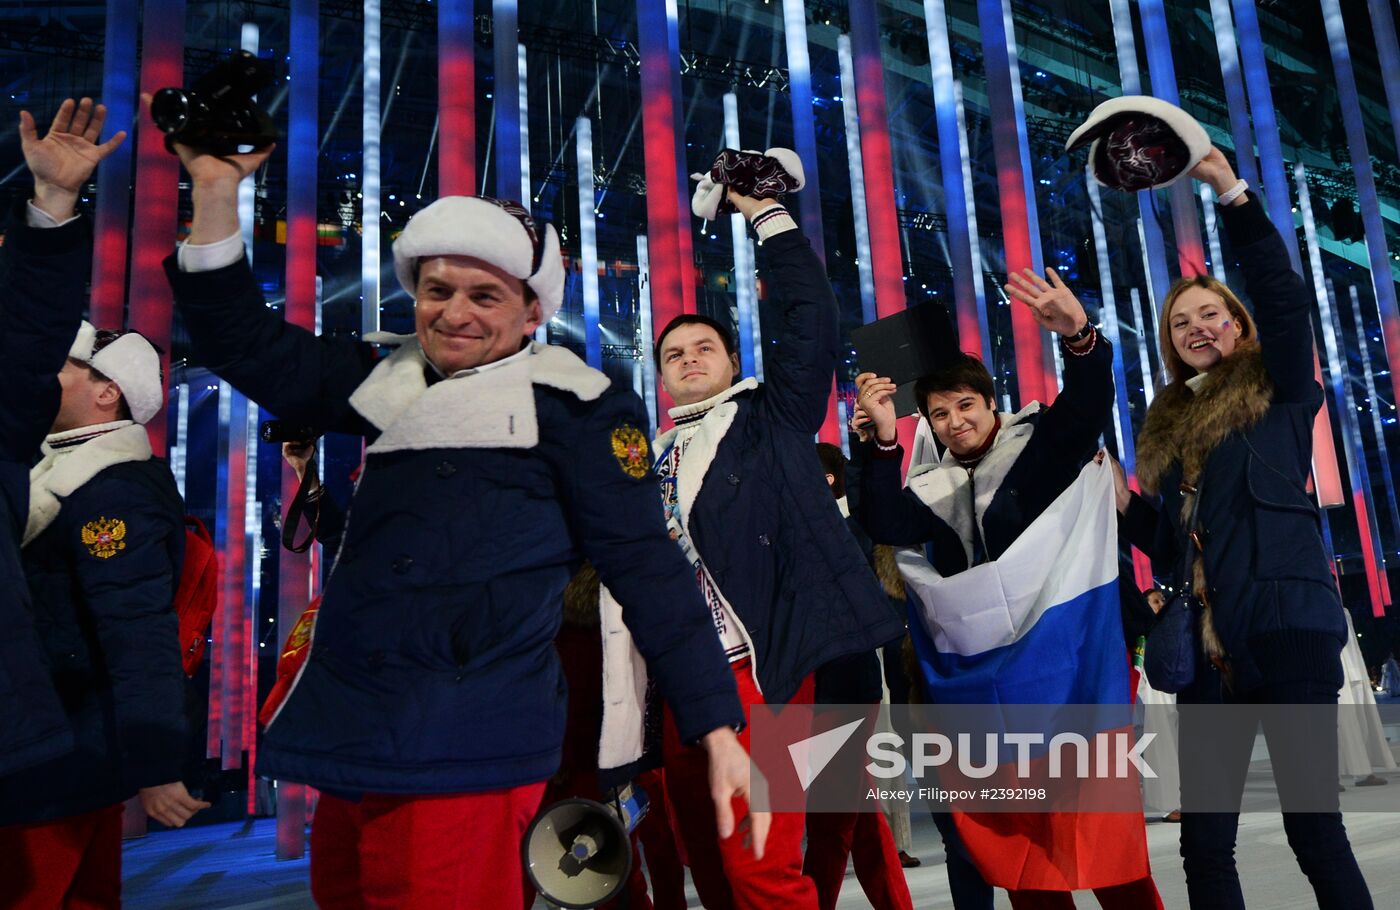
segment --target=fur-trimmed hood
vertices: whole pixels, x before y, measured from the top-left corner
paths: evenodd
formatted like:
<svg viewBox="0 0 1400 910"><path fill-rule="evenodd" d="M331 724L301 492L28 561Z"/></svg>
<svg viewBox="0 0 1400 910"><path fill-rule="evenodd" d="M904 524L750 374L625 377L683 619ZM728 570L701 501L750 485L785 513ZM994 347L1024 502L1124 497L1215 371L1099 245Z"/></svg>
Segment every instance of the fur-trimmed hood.
<svg viewBox="0 0 1400 910"><path fill-rule="evenodd" d="M1256 340L1242 341L1234 354L1218 363L1194 391L1186 382L1173 382L1157 396L1148 412L1142 433L1137 440L1137 475L1144 492L1154 495L1161 491L1161 483L1173 464L1181 464L1183 481L1198 484L1212 450L1233 433L1249 431L1260 422L1272 404L1274 387L1262 358L1262 351ZM1211 659L1224 660L1229 656L1214 623L1203 559L1198 552L1192 563L1192 587L1202 602L1201 632L1204 650ZM1183 496L1178 525L1188 524L1195 496Z"/></svg>
<svg viewBox="0 0 1400 910"><path fill-rule="evenodd" d="M1160 492L1161 481L1174 463L1181 463L1184 478L1193 483L1199 478L1209 455L1219 443L1233 433L1249 430L1261 420L1272 403L1273 385L1266 369L1258 342L1242 341L1233 355L1223 360L1212 369L1198 391L1194 391L1184 382L1174 382L1160 392L1149 409L1143 429L1137 440L1137 477L1145 492L1154 495Z"/></svg>

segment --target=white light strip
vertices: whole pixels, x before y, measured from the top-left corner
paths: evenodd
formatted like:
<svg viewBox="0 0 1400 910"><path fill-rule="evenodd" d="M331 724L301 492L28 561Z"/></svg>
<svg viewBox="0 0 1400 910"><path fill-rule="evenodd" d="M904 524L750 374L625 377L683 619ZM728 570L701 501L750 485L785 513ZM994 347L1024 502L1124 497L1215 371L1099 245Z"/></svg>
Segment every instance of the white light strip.
<svg viewBox="0 0 1400 910"><path fill-rule="evenodd" d="M1117 403L1116 418L1113 422L1115 439L1120 460L1130 473L1134 470L1132 427L1116 301L1109 251L1103 221L1102 195L1092 173L1092 167L1086 167L1085 178L1090 204L1091 219L1097 265L1100 279L1101 307L1100 317L1105 336L1113 348L1113 368Z"/></svg>
<svg viewBox="0 0 1400 910"><path fill-rule="evenodd" d="M856 245L858 275L864 323L874 322L877 318L873 273L873 267L864 182L864 172L857 112L857 102L851 43L848 35L842 34L838 36L838 49L845 134L851 183L853 217Z"/></svg>
<svg viewBox="0 0 1400 910"><path fill-rule="evenodd" d="M261 534L262 527L260 510L257 494L260 407L250 400L247 405L246 426L245 501L244 524L246 549L245 555L248 565L252 612L256 617L260 586L262 553Z"/></svg>
<svg viewBox="0 0 1400 910"><path fill-rule="evenodd" d="M648 241L645 233L636 236L638 271L638 305L641 357L644 374L643 397L650 422L650 433L654 436L658 423L655 367L653 350L654 344L650 290Z"/></svg>
<svg viewBox="0 0 1400 910"><path fill-rule="evenodd" d="M240 182L238 193L238 206L240 225L245 247L245 254L251 264L253 256L256 194L256 174L250 174ZM241 49L255 55L259 52L259 27L255 23L244 22L241 29Z"/></svg>
<svg viewBox="0 0 1400 910"><path fill-rule="evenodd" d="M185 483L188 452L188 432L190 397L190 388L188 383L182 383L178 387L176 430L175 442L170 446L170 464L181 498L185 498Z"/></svg>
<svg viewBox="0 0 1400 910"><path fill-rule="evenodd" d="M1222 283L1226 282L1226 270L1219 235L1215 210L1215 195L1212 189L1208 184L1202 183L1199 191L1203 209L1206 230L1210 252L1211 270L1214 277Z"/></svg>
<svg viewBox="0 0 1400 910"><path fill-rule="evenodd" d="M756 274L753 248L749 239L746 218L737 212L730 215L738 316L737 328L741 350L741 374L762 380L762 339L757 302ZM742 148L739 131L739 120L736 93L730 92L723 96L725 139L726 146L737 150Z"/></svg>
<svg viewBox="0 0 1400 910"><path fill-rule="evenodd" d="M972 264L974 269L973 282L978 318L982 333L982 359L988 370L993 370L992 335L989 327L985 284L985 266L980 248L974 186L968 140L962 86L961 81L955 81L953 85L966 213L967 226Z"/></svg>
<svg viewBox="0 0 1400 910"><path fill-rule="evenodd" d="M363 9L364 35L363 62L363 104L362 113L363 157L361 188L362 197L361 240L362 245L361 268L362 294L361 327L362 333L378 331L380 327L380 157L381 26L380 0L364 0Z"/></svg>
<svg viewBox="0 0 1400 910"><path fill-rule="evenodd" d="M1155 380L1150 363L1149 349L1155 341L1156 335L1149 336L1146 331L1142 314L1142 303L1139 290L1135 287L1130 289L1130 298L1132 306L1135 327L1138 333L1138 349L1145 402L1149 408L1155 395Z"/></svg>
<svg viewBox="0 0 1400 910"><path fill-rule="evenodd" d="M531 185L528 122L527 52L524 44L517 44L518 85L518 101L520 128L520 172L521 176L520 201L528 208L530 207Z"/></svg>
<svg viewBox="0 0 1400 910"><path fill-rule="evenodd" d="M596 369L602 368L600 309L596 233L595 191L591 122L587 117L578 117L575 125L576 159L580 224L581 259L585 350L587 363Z"/></svg>

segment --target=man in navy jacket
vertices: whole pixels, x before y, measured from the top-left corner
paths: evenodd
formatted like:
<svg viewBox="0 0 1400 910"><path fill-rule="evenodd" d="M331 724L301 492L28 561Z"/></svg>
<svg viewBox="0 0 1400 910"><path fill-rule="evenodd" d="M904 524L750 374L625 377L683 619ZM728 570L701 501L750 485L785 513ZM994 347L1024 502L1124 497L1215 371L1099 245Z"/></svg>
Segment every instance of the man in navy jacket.
<svg viewBox="0 0 1400 910"><path fill-rule="evenodd" d="M101 108L91 137L87 137L92 105L87 98L81 118L75 118L76 104L69 99L60 109L46 138L40 141L29 113L21 113L20 130L25 157L35 178L35 197L9 226L0 253L0 285L5 286L0 335L0 363L5 364L5 381L0 384L0 629L0 727L0 777L71 750L71 732L52 685L33 626L32 612L18 552L28 510L28 471L59 407L60 391L57 376L80 322L85 296L89 226L74 214L78 190L98 161L125 136L115 138L107 147L92 143L101 128ZM51 231L37 231L26 223L32 208L64 224Z"/></svg>
<svg viewBox="0 0 1400 910"><path fill-rule="evenodd" d="M85 322L68 336L68 361L57 376L61 393L40 463L25 477L27 508L22 561L36 632L76 748L0 779L0 850L17 874L0 877L0 906L57 906L66 901L105 906L119 904L122 802L138 792L149 815L176 827L205 804L191 798L179 778L184 744L184 683L173 603L184 543L183 506L169 469L153 457L144 424L158 413L164 398L158 353L137 334L99 333ZM104 111L86 99L79 105L66 101L47 137L39 143L27 117L20 127L36 180L36 196L14 234L26 251L71 249L72 256L27 256L35 294L68 293L81 304L84 265L91 249L72 203L96 162L123 140L122 134L97 147Z"/></svg>
<svg viewBox="0 0 1400 910"><path fill-rule="evenodd" d="M664 328L654 346L663 384L677 405L669 411L677 426L657 438L658 463L671 531L701 581L714 622L709 638L723 643L745 704L812 703L814 670L846 655L870 652L901 633L902 625L870 570L828 488L811 440L824 420L839 346L837 305L822 264L784 207L770 199L750 198L729 190L729 199L754 227L766 254L766 281L776 297L776 344L765 353L765 383L738 379L739 367L729 330L704 316L681 315ZM668 721L662 734L669 795L702 903L708 906L816 908L815 887L802 873L803 812L775 813L768 858L754 863L737 841L705 823L712 811L704 781L706 757L678 742Z"/></svg>
<svg viewBox="0 0 1400 910"><path fill-rule="evenodd" d="M591 561L619 604L627 627L603 631L630 632L688 742L701 744L715 769L705 787L720 797L715 824L732 829L731 797L748 795L748 763L734 732L744 717L690 572L665 533L656 500L640 400L562 348L530 343L529 336L559 308L565 283L557 235L514 203L463 197L442 198L416 215L394 245L395 274L415 299L415 335L390 339L397 348L381 361L370 343L314 337L269 311L242 252L236 205L238 182L265 160L269 150L224 159L179 147L193 182L194 218L190 239L165 265L199 361L280 417L366 437L368 448L303 670L264 736L259 773L314 785L323 791L312 836L312 889L322 906L521 906L520 840L560 759L567 691L552 643L561 624L561 593L582 556ZM767 818L759 817L751 827L754 851L762 853Z"/></svg>

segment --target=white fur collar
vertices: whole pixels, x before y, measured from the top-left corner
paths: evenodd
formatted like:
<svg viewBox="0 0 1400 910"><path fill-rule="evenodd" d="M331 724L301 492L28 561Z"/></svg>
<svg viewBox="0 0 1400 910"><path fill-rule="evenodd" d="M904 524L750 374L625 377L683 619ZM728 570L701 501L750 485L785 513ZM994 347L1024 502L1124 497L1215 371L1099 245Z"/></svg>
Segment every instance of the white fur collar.
<svg viewBox="0 0 1400 910"><path fill-rule="evenodd" d="M990 449L976 466L973 479L950 452L945 451L941 461L920 466L910 471L908 488L957 534L962 543L968 563L972 561L974 520L980 533L985 512L1009 471L1023 451L1034 429L1025 419L1041 409L1039 402L1032 402L1013 415L997 414L1002 424ZM976 492L975 503L966 489L970 487Z"/></svg>
<svg viewBox="0 0 1400 910"><path fill-rule="evenodd" d="M732 399L740 393L758 388L758 381L751 376L707 401L671 409L672 417L704 412L698 427L686 448L676 478L679 513L683 529L689 534L689 515L717 451L718 445L731 426L739 405ZM653 448L660 458L676 440L680 428L674 427L656 438Z"/></svg>
<svg viewBox="0 0 1400 910"><path fill-rule="evenodd" d="M401 336L402 345L378 364L351 396L350 404L382 433L368 452L449 448L531 448L539 442L533 385L540 384L567 391L585 401L597 400L610 385L610 380L565 348L531 342L528 356L488 371L460 374L428 386L424 373L428 362L415 338Z"/></svg>
<svg viewBox="0 0 1400 910"><path fill-rule="evenodd" d="M60 514L63 498L71 495L103 470L116 464L149 460L153 454L145 427L122 421L117 427L78 445L54 448L52 444L62 443L65 439L91 432L98 428L92 427L49 436L42 448L43 458L30 472L30 499L28 519L23 541L25 546L46 529Z"/></svg>

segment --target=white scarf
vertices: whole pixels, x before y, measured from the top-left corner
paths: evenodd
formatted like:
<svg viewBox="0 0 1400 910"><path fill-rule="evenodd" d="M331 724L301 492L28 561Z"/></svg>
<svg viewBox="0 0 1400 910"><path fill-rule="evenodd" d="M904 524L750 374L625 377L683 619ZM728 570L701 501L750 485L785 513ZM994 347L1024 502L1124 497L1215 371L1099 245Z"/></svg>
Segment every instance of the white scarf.
<svg viewBox="0 0 1400 910"><path fill-rule="evenodd" d="M42 460L30 471L30 504L23 545L27 545L47 528L60 514L63 498L71 495L103 470L116 464L149 460L153 455L146 429L127 420L79 428L49 435L42 446Z"/></svg>

